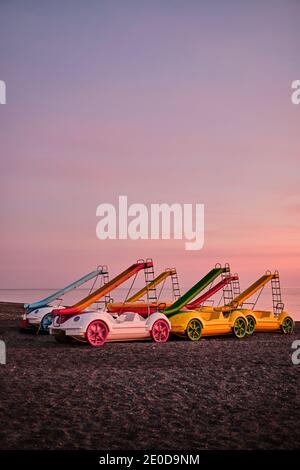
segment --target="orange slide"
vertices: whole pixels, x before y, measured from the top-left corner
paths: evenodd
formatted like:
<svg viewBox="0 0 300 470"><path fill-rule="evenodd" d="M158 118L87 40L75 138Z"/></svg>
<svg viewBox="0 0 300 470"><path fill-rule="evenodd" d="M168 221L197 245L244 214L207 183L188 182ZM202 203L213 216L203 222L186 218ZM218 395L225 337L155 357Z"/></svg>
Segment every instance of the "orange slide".
<svg viewBox="0 0 300 470"><path fill-rule="evenodd" d="M124 271L118 275L110 281L75 304L73 306L61 309L56 309L52 311L53 315L73 315L80 312L84 310L91 305L120 285L129 279L140 271L153 267L153 261L149 259L145 260L139 260Z"/></svg>

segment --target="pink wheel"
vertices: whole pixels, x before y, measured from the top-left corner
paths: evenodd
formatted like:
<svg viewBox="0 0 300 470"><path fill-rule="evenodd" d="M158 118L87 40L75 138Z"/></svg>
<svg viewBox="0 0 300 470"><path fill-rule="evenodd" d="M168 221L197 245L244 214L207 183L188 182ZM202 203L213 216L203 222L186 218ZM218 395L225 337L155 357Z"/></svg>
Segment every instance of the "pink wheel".
<svg viewBox="0 0 300 470"><path fill-rule="evenodd" d="M170 330L170 329L168 324L166 320L160 319L155 321L152 327L151 332L151 336L154 342L162 343L167 342L168 338L169 338Z"/></svg>
<svg viewBox="0 0 300 470"><path fill-rule="evenodd" d="M97 347L102 346L106 341L108 334L109 331L107 326L106 323L101 320L95 320L88 325L86 332L86 339L88 343L92 346Z"/></svg>

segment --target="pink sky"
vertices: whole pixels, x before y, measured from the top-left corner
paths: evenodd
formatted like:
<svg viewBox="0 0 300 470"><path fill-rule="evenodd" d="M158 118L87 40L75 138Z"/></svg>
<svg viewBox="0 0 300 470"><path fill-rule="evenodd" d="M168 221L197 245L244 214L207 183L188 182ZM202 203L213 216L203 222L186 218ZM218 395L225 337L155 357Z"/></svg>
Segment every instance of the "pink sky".
<svg viewBox="0 0 300 470"><path fill-rule="evenodd" d="M209 2L136 2L56 1L45 3L29 0L0 3L0 42L3 46L1 53L0 78L7 84L7 104L0 107L1 178L1 245L0 288L37 288L58 287L101 263L109 264L113 275L138 258L150 256L156 261L158 269L176 265L185 286L195 281L217 262L230 262L233 270L239 272L244 284L254 279L267 269L279 269L284 286L300 286L300 184L300 107L291 104L291 81L300 78L300 60L297 46L300 40L300 5L297 1ZM116 203L120 194L128 195L129 203L205 203L205 248L198 252L186 252L182 241L99 241L96 237L96 206L102 202Z"/></svg>

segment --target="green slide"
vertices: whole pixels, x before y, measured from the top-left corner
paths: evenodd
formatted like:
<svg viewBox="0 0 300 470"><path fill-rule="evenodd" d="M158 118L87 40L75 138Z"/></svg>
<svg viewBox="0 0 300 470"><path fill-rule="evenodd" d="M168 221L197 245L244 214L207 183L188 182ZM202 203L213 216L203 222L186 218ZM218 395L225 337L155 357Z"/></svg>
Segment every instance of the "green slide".
<svg viewBox="0 0 300 470"><path fill-rule="evenodd" d="M173 315L183 308L186 305L191 302L192 299L202 291L210 284L221 274L229 271L229 267L225 266L224 268L220 267L215 267L208 273L190 289L171 305L162 312L168 317Z"/></svg>

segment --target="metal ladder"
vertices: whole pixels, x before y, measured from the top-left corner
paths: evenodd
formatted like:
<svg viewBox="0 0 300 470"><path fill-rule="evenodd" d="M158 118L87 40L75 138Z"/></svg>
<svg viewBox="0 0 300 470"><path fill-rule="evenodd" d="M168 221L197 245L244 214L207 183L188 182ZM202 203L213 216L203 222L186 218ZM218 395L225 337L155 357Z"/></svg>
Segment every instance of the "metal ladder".
<svg viewBox="0 0 300 470"><path fill-rule="evenodd" d="M282 312L284 308L284 304L282 302L281 291L280 280L278 271L274 271L274 276L271 280L272 295L273 311L275 316L277 316Z"/></svg>
<svg viewBox="0 0 300 470"><path fill-rule="evenodd" d="M240 286L239 277L237 273L234 273L234 277L235 276L238 278L231 282L233 294L233 299L237 297L241 293L240 290Z"/></svg>
<svg viewBox="0 0 300 470"><path fill-rule="evenodd" d="M104 296L104 299L101 299L95 302L95 303L97 306L97 310L104 308L102 307L106 308L108 303L112 302L113 300L111 297L110 292ZM106 265L104 265L103 267L102 265L103 271L107 271L101 275L101 282L100 287L103 286L109 282L109 276L108 269Z"/></svg>
<svg viewBox="0 0 300 470"><path fill-rule="evenodd" d="M181 295L180 290L178 278L177 272L175 269L174 272L172 270L171 278L172 288L173 300L175 301L179 299Z"/></svg>
<svg viewBox="0 0 300 470"><path fill-rule="evenodd" d="M227 284L223 289L223 299L224 305L226 305L232 302L240 293L240 286L239 279L237 273L233 273L238 278L234 280ZM222 274L222 278L223 280L233 275L231 273L230 271Z"/></svg>
<svg viewBox="0 0 300 470"><path fill-rule="evenodd" d="M108 303L112 302L112 300L110 292L106 294L104 298L105 305L106 307ZM106 285L109 281L109 274L107 269L107 271L104 275L103 273L103 285ZM105 267L106 269L106 266Z"/></svg>
<svg viewBox="0 0 300 470"><path fill-rule="evenodd" d="M157 303L158 300L157 297L156 287L148 287L151 282L153 282L153 281L155 277L153 264L152 266L147 268L144 270L145 278L145 284L147 288L147 302L150 303ZM152 258L148 258L147 257L146 262L152 262Z"/></svg>
<svg viewBox="0 0 300 470"><path fill-rule="evenodd" d="M224 305L226 305L232 301L234 297L233 288L232 283L229 283L223 287L223 299ZM227 278L231 275L229 270L229 272L225 272L221 274L221 279L223 280Z"/></svg>

